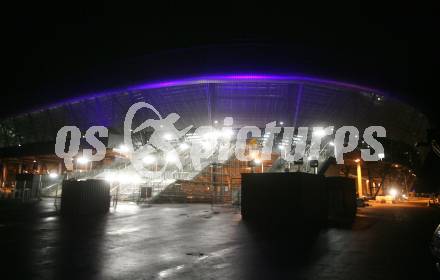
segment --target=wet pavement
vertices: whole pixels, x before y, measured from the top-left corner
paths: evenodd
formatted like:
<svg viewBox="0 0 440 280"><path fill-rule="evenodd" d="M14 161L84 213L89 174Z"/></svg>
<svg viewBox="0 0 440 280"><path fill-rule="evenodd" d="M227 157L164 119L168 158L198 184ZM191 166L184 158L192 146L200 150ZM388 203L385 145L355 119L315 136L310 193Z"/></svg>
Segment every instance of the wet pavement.
<svg viewBox="0 0 440 280"><path fill-rule="evenodd" d="M354 224L350 227L325 229L315 236L297 236L287 229L275 235L264 234L242 222L238 208L212 206L203 204L138 206L134 204L119 204L117 210L103 217L89 217L78 220L69 220L56 216L49 201L45 201L39 205L22 209L18 218L7 209L0 208L1 279L270 279L440 279L432 263L428 248L429 242L436 224L440 223L440 210L414 205L379 205L360 209Z"/></svg>

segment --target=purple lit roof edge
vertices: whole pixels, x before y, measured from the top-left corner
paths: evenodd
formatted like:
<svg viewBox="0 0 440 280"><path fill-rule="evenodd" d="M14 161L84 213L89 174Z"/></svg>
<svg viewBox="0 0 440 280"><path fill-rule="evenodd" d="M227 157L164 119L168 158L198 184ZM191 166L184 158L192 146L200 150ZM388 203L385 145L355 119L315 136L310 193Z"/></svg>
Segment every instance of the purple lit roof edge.
<svg viewBox="0 0 440 280"><path fill-rule="evenodd" d="M63 100L59 102L44 106L32 111L35 112L52 108L55 108L67 103L72 103L104 96L109 95L118 94L122 92L149 89L177 86L208 83L223 83L239 81L242 82L262 81L273 82L297 82L312 83L342 88L372 92L385 96L390 96L390 95L380 90L345 82L338 81L307 76L295 75L254 74L223 74L219 75L214 75L198 76L179 79L166 81L160 81L140 84L98 93L92 93L73 98Z"/></svg>

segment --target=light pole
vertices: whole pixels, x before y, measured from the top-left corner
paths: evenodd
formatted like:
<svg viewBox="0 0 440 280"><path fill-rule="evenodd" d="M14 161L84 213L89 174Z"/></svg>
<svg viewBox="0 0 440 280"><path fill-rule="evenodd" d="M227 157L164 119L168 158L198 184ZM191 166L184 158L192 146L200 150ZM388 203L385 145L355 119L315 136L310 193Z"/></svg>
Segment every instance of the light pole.
<svg viewBox="0 0 440 280"><path fill-rule="evenodd" d="M362 179L361 161L360 159L356 159L355 161L357 165L357 177L358 191L359 197L363 196Z"/></svg>

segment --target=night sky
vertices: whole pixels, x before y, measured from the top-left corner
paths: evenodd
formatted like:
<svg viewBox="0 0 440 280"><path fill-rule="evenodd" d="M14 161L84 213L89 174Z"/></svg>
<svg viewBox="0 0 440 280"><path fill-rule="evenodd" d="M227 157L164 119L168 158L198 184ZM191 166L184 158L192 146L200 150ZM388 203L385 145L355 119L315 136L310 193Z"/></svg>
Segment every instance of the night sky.
<svg viewBox="0 0 440 280"><path fill-rule="evenodd" d="M7 84L3 91L1 116L11 115L65 98L142 82L196 74L212 74L224 72L258 72L306 74L352 82L381 89L413 104L429 116L435 124L440 118L434 97L438 90L435 81L438 71L438 23L434 16L434 6L402 5L369 7L357 4L349 6L327 6L317 10L318 2L311 7L293 6L258 7L254 6L238 7L227 2L218 5L180 8L170 4L164 7L132 7L128 9L117 6L85 7L18 7L6 9L2 19L3 55L2 59Z"/></svg>

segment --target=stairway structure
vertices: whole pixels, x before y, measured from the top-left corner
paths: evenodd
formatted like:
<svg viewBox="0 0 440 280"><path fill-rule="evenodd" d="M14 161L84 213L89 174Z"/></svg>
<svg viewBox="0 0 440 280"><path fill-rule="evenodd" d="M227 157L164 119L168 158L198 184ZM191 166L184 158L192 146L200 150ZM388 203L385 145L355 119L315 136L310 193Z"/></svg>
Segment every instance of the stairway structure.
<svg viewBox="0 0 440 280"><path fill-rule="evenodd" d="M253 167L248 162L240 161L233 156L223 163L212 163L206 166L198 175L191 179L186 179L177 180L154 198L153 201L158 203L175 202L202 203L230 203L234 204L239 203L240 198L241 178L241 174L246 173L268 171L279 155L273 154L271 160L265 161L261 165Z"/></svg>

